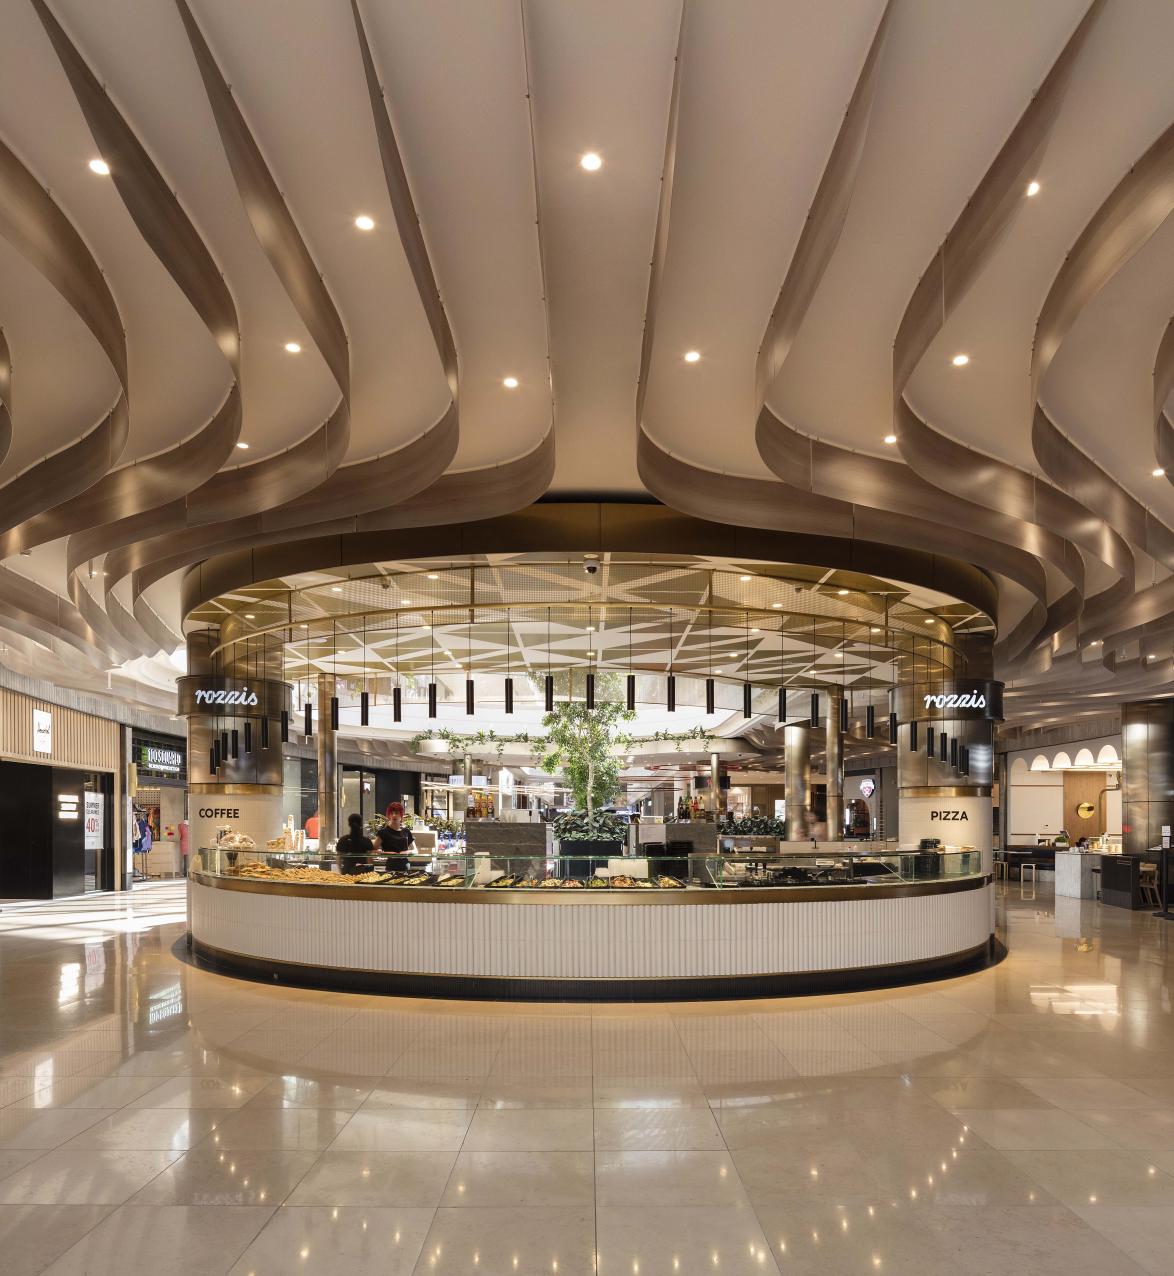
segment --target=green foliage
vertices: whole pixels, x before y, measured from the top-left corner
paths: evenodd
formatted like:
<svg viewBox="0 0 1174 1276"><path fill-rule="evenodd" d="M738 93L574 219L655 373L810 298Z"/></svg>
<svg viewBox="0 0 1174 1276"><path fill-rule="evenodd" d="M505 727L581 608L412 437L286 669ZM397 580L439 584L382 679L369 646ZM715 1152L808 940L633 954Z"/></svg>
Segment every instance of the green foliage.
<svg viewBox="0 0 1174 1276"><path fill-rule="evenodd" d="M624 842L626 835L627 827L622 819L612 813L595 811L590 815L583 811L576 811L557 817L552 826L555 837L562 841Z"/></svg>
<svg viewBox="0 0 1174 1276"><path fill-rule="evenodd" d="M596 701L595 708L589 709L585 702L572 700L557 704L554 710L542 717L547 739L540 764L547 773L565 774L576 808L586 808L589 815L597 806L605 805L618 795L620 762L613 749L619 735L618 724L636 716L616 700Z"/></svg>
<svg viewBox="0 0 1174 1276"><path fill-rule="evenodd" d="M752 816L721 825L720 830L721 834L785 836L785 821L771 817L759 816Z"/></svg>

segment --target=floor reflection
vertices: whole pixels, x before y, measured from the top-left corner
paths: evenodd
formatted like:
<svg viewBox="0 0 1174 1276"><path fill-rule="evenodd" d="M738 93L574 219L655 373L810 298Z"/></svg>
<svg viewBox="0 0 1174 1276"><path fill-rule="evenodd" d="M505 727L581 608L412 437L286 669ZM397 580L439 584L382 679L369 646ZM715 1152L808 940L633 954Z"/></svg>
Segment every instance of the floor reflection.
<svg viewBox="0 0 1174 1276"><path fill-rule="evenodd" d="M182 887L168 885L50 905L4 905L0 913L0 1250L5 1276L28 1273L329 1273L810 1273L1165 1272L1174 1246L1174 1055L1166 923L1083 901L1056 901L1042 883L1033 896L1010 890L999 901L1012 955L1000 966L976 976L908 989L837 997L678 1006L540 1006L397 1000L275 988L199 972L174 956L185 913Z"/></svg>

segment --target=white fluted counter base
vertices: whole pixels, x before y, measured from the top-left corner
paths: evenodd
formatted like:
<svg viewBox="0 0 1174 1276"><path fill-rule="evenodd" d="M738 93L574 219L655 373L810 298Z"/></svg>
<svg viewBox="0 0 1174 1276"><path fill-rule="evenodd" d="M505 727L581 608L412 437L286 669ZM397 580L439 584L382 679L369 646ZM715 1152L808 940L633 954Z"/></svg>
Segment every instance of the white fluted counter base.
<svg viewBox="0 0 1174 1276"><path fill-rule="evenodd" d="M389 891L374 898L343 898L308 887L276 892L270 884L195 875L189 877L189 930L195 955L212 966L265 980L416 995L515 997L526 999L633 1000L772 995L916 982L983 965L992 956L992 888L987 878L958 880L901 894L882 894L862 886L853 897L758 900L745 891L706 892L647 902L624 899L622 908L585 895L572 901L503 897L474 900L397 898Z"/></svg>

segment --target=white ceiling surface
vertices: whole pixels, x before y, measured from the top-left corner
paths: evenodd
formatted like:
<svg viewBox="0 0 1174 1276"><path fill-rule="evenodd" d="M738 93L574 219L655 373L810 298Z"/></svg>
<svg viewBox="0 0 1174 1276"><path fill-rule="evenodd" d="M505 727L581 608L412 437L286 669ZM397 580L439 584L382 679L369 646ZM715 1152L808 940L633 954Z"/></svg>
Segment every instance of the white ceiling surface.
<svg viewBox="0 0 1174 1276"><path fill-rule="evenodd" d="M542 234L547 263L556 415L556 492L641 493L635 465L636 439L635 400L649 267L664 158L668 111L681 10L680 0L594 0L587 4L524 3L533 94ZM582 170L578 160L587 150L599 153L604 166L594 174Z"/></svg>
<svg viewBox="0 0 1174 1276"><path fill-rule="evenodd" d="M1174 38L1174 7L1161 0L1132 0L1128 5L1106 6L1077 60L1064 104L1037 171L1040 194L1027 199L995 257L946 324L912 380L910 401L938 428L972 446L1038 473L1031 445L1030 355L1037 317L1064 257L1113 188L1174 118L1174 83L1167 73L1169 44ZM1153 458L1150 372L1159 339L1174 309L1174 235L1168 223L1082 312L1058 352L1042 388L1042 398L1057 425L1141 501L1174 522L1174 493L1151 477ZM970 354L970 365L956 370L949 360L959 350ZM1145 85L1145 92L1121 92L1124 67L1129 84Z"/></svg>
<svg viewBox="0 0 1174 1276"><path fill-rule="evenodd" d="M697 464L744 475L769 475L755 447L755 359L770 315L884 7L883 0L841 0L833 23L822 0L785 4L757 0L753 3L691 6L684 32L679 132L668 249L659 304L645 425L656 442ZM702 360L688 365L682 358L688 350L698 350Z"/></svg>
<svg viewBox="0 0 1174 1276"><path fill-rule="evenodd" d="M1024 6L1019 0L994 0L978 6L966 0L920 0L894 8L867 140L850 209L839 244L798 337L767 401L781 418L798 429L848 447L884 454L883 437L892 429L892 343L916 283L1055 60L1086 6L1083 0L1056 0Z"/></svg>

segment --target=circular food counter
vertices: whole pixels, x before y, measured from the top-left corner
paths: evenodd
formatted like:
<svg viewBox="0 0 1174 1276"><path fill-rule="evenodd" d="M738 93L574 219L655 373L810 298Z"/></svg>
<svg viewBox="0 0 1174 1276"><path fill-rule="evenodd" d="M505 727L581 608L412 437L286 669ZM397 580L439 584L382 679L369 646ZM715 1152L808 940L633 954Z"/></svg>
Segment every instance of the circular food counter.
<svg viewBox="0 0 1174 1276"><path fill-rule="evenodd" d="M501 872L491 877L472 861L455 873L372 873L359 882L311 867L284 867L204 852L189 876L189 941L195 960L213 969L269 982L414 996L565 1001L656 1001L810 994L909 983L967 973L994 959L993 888L978 852L943 853L927 871L921 856L880 855L832 870L796 868L794 855L771 863L752 861L743 873L724 856L719 870L684 879L634 866L639 878L613 868L562 877Z"/></svg>

